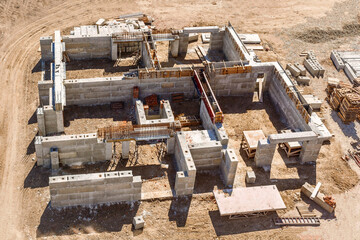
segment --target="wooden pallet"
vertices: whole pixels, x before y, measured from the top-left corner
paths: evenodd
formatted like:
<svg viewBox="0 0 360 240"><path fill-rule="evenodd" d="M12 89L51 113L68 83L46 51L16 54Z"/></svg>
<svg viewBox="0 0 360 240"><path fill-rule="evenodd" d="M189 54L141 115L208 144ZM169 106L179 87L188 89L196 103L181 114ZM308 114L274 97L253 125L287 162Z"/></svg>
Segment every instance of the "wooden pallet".
<svg viewBox="0 0 360 240"><path fill-rule="evenodd" d="M298 226L311 225L316 225L316 226L320 225L320 219L317 217L285 217L281 218L273 218L275 225L279 226L292 225Z"/></svg>

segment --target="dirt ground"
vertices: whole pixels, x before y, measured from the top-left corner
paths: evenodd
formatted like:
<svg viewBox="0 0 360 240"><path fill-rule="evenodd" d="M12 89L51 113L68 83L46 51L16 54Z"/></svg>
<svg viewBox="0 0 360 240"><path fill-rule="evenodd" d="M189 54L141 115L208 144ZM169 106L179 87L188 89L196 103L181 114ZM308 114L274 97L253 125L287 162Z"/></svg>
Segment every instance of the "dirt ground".
<svg viewBox="0 0 360 240"><path fill-rule="evenodd" d="M334 0L275 1L261 0L257 1L213 0L209 1L179 0L169 1L147 0L134 1L66 0L61 2L52 0L8 0L0 2L0 163L0 239L62 238L67 239L127 239L131 238L148 239L210 239L219 238L244 239L356 239L360 232L360 206L357 198L360 188L358 183L359 169L353 162L346 163L339 158L355 142L359 141L360 124L356 122L348 125L343 124L326 102L319 113L334 136L330 145L324 145L316 165L300 165L296 163L281 161L281 150L275 153L273 168L269 173L256 168L259 183L277 184L288 209L277 214L284 215L296 214L295 205L304 202L311 203L298 192L303 181L322 182L321 191L333 195L337 202L336 216L327 214L312 203L323 219L320 227L275 227L271 220L275 215L251 219L230 220L220 217L217 207L211 194L194 195L191 199L184 198L162 201L147 201L130 205L120 204L87 208L76 208L60 210L49 208L48 171L35 166L33 139L37 132L36 111L38 104L37 82L40 78L39 51L39 37L53 34L55 29L66 30L73 26L91 23L102 17L108 18L122 14L142 11L154 17L159 28L181 28L185 26L222 25L230 21L237 31L243 33L258 33L269 51L257 53L262 61L278 61L283 64L302 60L298 53L312 49L326 70L326 77L312 80L310 87L301 87L304 92L313 93L325 100L326 78L336 77L347 82L346 74L336 71L329 57L332 49L360 49L359 27L359 0L338 1ZM273 111L267 112L267 107L258 107L249 103L249 113L241 115L233 111L236 106L226 108L226 103L233 100L220 99L220 104L224 103L225 123L230 135L230 148L239 149L240 132L250 127L261 128L268 134L282 129L284 124L273 119L276 115ZM253 168L253 163L245 158L242 152L237 152L240 159L235 185L244 187L245 168ZM147 227L142 231L131 231L132 216L143 214ZM111 63L104 62L104 66L93 65L97 70L96 76L113 75ZM197 185L205 179L216 179L208 185L217 185L217 174L209 172L198 176ZM77 78L79 72L92 75L95 70L85 66L70 77ZM69 117L68 131L78 131L76 120ZM198 192L209 192L208 188ZM99 125L106 123L100 120Z"/></svg>

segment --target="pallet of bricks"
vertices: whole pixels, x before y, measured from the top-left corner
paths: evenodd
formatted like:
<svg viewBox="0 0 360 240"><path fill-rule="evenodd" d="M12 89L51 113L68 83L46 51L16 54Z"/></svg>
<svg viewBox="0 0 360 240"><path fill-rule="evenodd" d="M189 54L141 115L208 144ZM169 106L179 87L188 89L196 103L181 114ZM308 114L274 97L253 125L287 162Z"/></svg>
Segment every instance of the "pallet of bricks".
<svg viewBox="0 0 360 240"><path fill-rule="evenodd" d="M339 83L338 87L328 86L329 99L329 103L332 108L336 111L338 111L338 115L345 124L349 124L351 122L355 121L360 113L360 87L352 88L349 84Z"/></svg>

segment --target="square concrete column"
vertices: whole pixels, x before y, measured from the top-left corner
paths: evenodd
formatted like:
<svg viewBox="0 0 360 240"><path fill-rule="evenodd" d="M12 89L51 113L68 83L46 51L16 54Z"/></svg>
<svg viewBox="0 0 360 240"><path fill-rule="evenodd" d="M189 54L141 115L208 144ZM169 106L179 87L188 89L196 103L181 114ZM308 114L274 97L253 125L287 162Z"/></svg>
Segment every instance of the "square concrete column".
<svg viewBox="0 0 360 240"><path fill-rule="evenodd" d="M117 45L119 44L113 43L113 39L111 42L111 58L114 62L115 61L118 59L118 47Z"/></svg>
<svg viewBox="0 0 360 240"><path fill-rule="evenodd" d="M271 166L272 161L274 153L276 148L276 144L271 144L269 140L267 139L263 139L258 141L258 145L256 151L254 160L256 165L256 166L260 167L267 166Z"/></svg>
<svg viewBox="0 0 360 240"><path fill-rule="evenodd" d="M127 159L129 158L130 146L130 142L132 141L122 141L122 157L123 159Z"/></svg>
<svg viewBox="0 0 360 240"><path fill-rule="evenodd" d="M175 137L170 137L172 138L168 138L167 141L167 154L174 154L175 152Z"/></svg>
<svg viewBox="0 0 360 240"><path fill-rule="evenodd" d="M171 56L174 57L178 57L179 51L179 38L180 37L176 36L174 41L170 41L169 43L170 47L169 45Z"/></svg>
<svg viewBox="0 0 360 240"><path fill-rule="evenodd" d="M187 52L189 40L189 34L187 33L180 33L179 38L179 55L184 57L184 55L185 57Z"/></svg>
<svg viewBox="0 0 360 240"><path fill-rule="evenodd" d="M51 168L54 169L58 169L59 167L59 160L58 149L56 148L51 148L50 150L51 164Z"/></svg>
<svg viewBox="0 0 360 240"><path fill-rule="evenodd" d="M309 141L304 141L302 144L302 149L299 156L301 163L312 162L316 162L316 160L318 157L323 141L324 140L313 140Z"/></svg>
<svg viewBox="0 0 360 240"><path fill-rule="evenodd" d="M57 131L59 133L64 132L64 124L63 115L63 111L56 111Z"/></svg>
<svg viewBox="0 0 360 240"><path fill-rule="evenodd" d="M44 164L43 155L42 140L41 136L36 136L35 139L35 149L37 161L37 165L39 166L42 166Z"/></svg>
<svg viewBox="0 0 360 240"><path fill-rule="evenodd" d="M37 118L39 133L40 136L46 136L45 121L44 111L42 107L41 107L37 109Z"/></svg>

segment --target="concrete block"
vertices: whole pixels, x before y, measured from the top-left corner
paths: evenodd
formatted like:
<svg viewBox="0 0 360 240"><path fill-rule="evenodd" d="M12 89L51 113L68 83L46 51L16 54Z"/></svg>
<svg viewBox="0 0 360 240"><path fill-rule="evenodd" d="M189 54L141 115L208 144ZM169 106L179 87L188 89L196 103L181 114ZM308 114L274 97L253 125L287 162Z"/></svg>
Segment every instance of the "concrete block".
<svg viewBox="0 0 360 240"><path fill-rule="evenodd" d="M133 225L135 230L144 228L145 224L145 222L142 216L135 216L133 219Z"/></svg>
<svg viewBox="0 0 360 240"><path fill-rule="evenodd" d="M310 85L310 78L306 76L299 76L296 78L296 82L300 85L302 84L306 85Z"/></svg>
<svg viewBox="0 0 360 240"><path fill-rule="evenodd" d="M322 193L320 192L319 191L313 200L316 203L321 207L330 213L332 213L333 212L335 208L334 208L325 202L323 198L326 196ZM310 184L306 182L301 188L301 192L302 192L307 196L310 198L310 197L315 189L315 188L310 185Z"/></svg>
<svg viewBox="0 0 360 240"><path fill-rule="evenodd" d="M292 75L292 76L297 77L299 76L301 72L298 68L293 65L289 63L288 63L286 67L286 69L290 71Z"/></svg>
<svg viewBox="0 0 360 240"><path fill-rule="evenodd" d="M252 184L250 183L255 183L256 180L256 176L254 171L248 171L250 170L246 171L246 182Z"/></svg>
<svg viewBox="0 0 360 240"><path fill-rule="evenodd" d="M304 66L296 62L295 64L294 62L294 66L298 69L300 70L300 76L306 76L306 70Z"/></svg>

